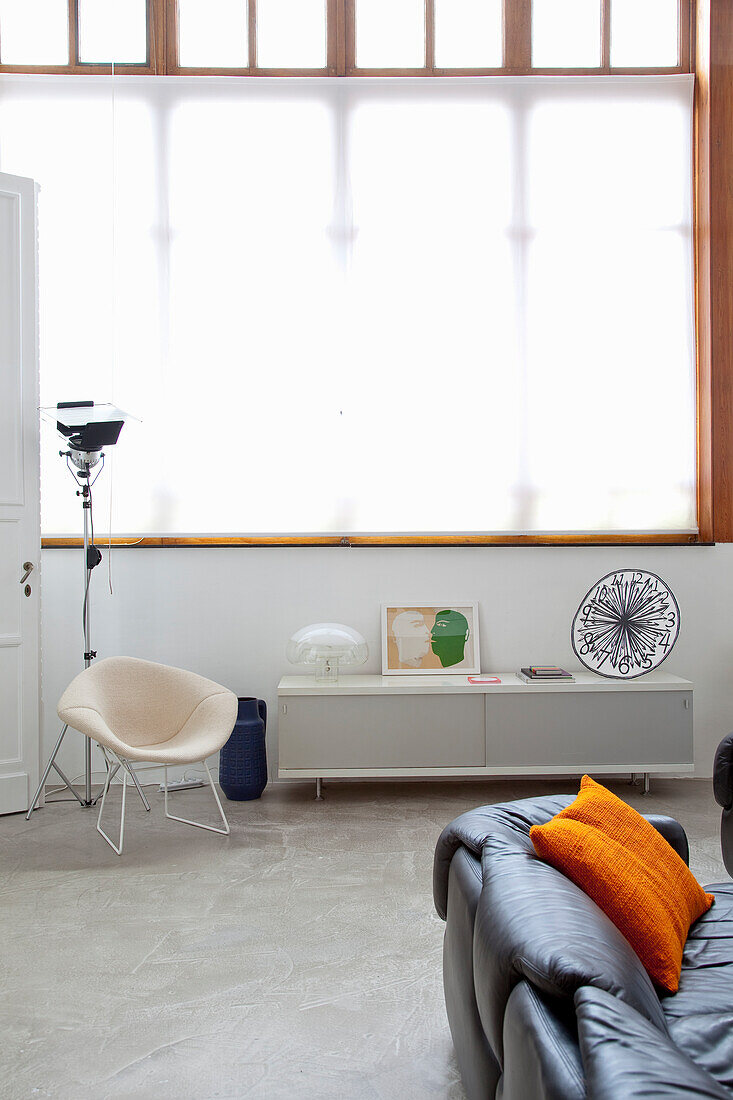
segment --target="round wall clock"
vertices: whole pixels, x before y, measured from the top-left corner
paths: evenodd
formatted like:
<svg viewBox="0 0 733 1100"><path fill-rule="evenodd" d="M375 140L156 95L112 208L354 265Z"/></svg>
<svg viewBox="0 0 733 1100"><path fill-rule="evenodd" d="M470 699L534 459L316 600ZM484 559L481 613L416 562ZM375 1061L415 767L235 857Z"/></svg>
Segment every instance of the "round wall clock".
<svg viewBox="0 0 733 1100"><path fill-rule="evenodd" d="M642 570L620 570L608 574L595 583L583 599L572 623L571 640L575 654L589 670L610 678L631 679L653 670L669 655L677 639L680 625L680 611L675 597L667 584L656 575Z"/></svg>

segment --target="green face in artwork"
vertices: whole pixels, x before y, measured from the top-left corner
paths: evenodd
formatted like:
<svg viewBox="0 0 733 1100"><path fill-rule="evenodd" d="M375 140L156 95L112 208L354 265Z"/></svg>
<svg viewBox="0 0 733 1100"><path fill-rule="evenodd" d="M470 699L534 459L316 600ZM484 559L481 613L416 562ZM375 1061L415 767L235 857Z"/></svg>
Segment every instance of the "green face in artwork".
<svg viewBox="0 0 733 1100"><path fill-rule="evenodd" d="M465 644L469 636L469 628L467 619L462 613L449 609L438 612L431 633L431 640L432 650L439 659L443 668L452 666L464 661Z"/></svg>

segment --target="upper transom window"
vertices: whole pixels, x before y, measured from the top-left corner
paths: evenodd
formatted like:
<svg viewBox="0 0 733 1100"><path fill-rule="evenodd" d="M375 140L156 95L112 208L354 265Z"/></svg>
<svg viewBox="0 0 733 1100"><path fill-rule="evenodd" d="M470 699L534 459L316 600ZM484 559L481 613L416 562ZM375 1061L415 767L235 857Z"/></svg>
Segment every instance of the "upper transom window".
<svg viewBox="0 0 733 1100"><path fill-rule="evenodd" d="M690 70L690 0L520 0L118 0L112 5L106 0L0 0L0 71L122 72L159 74L324 75L426 75L579 72L677 72Z"/></svg>

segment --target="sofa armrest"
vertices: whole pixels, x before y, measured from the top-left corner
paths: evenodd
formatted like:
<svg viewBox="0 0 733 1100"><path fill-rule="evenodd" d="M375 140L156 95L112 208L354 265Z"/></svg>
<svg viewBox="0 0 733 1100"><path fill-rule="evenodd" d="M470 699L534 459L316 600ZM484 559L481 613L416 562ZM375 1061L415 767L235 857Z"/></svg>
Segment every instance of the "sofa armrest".
<svg viewBox="0 0 733 1100"><path fill-rule="evenodd" d="M705 1070L693 1062L667 1035L662 1033L632 1007L602 989L586 986L579 989L575 995L579 1042L585 1077L588 1100L661 1100L672 1100L681 1096L711 1100L730 1100L730 1093Z"/></svg>
<svg viewBox="0 0 733 1100"><path fill-rule="evenodd" d="M733 804L733 734L730 734L721 741L716 751L713 772L713 789L715 798L719 805L725 809L730 809Z"/></svg>
<svg viewBox="0 0 733 1100"><path fill-rule="evenodd" d="M467 812L454 819L441 833L435 849L433 872L433 893L436 910L441 919L446 920L449 870L452 859L459 847L463 846L480 860L485 843L490 836L521 837L529 851L533 851L528 831L534 824L544 824L574 800L574 795L562 796L548 796L483 806Z"/></svg>
<svg viewBox="0 0 733 1100"><path fill-rule="evenodd" d="M686 864L689 864L689 846L685 830L675 819L662 815L643 815L668 842Z"/></svg>

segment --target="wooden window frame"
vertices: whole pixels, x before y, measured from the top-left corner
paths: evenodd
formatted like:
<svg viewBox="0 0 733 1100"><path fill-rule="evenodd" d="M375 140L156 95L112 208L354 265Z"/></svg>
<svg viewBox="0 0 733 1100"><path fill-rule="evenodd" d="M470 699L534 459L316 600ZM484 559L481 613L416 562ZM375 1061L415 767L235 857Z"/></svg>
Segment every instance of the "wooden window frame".
<svg viewBox="0 0 733 1100"><path fill-rule="evenodd" d="M346 64L342 76L428 76L433 77L495 75L631 75L641 73L649 74L689 72L692 60L690 11L693 0L678 0L678 64L674 66L639 68L612 67L610 63L610 9L612 0L601 0L601 65L592 67L533 67L531 60L531 0L503 0L503 66L490 68L437 68L434 61L435 19L435 0L425 0L425 64L423 68L400 69L359 68L356 64L356 40L355 7L357 0L343 0L345 8L345 38Z"/></svg>
<svg viewBox="0 0 733 1100"><path fill-rule="evenodd" d="M136 75L154 75L164 70L158 68L159 59L156 47L159 41L159 10L163 7L165 0L146 0L147 42L147 55L144 63L117 63L113 64L93 63L83 63L79 59L78 12L78 0L67 0L68 8L68 29L69 61L68 65L44 66L0 64L0 73L52 74L61 75L109 75L113 73Z"/></svg>
<svg viewBox="0 0 733 1100"><path fill-rule="evenodd" d="M698 0L695 24L695 283L698 387L698 523L701 539L707 542L733 542L733 255L733 193L729 184L733 171L733 140L729 115L733 92L733 71L729 62L733 48L733 8L728 0Z"/></svg>
<svg viewBox="0 0 733 1100"><path fill-rule="evenodd" d="M326 65L321 68L262 68L258 66L256 52L257 0L241 0L247 7L249 38L248 66L244 67L203 67L181 66L178 61L178 0L147 0L147 59L143 64L105 64L80 62L78 52L78 0L68 0L69 64L60 66L0 65L0 72L14 73L87 74L173 75L284 76L391 76L554 75L653 74L691 72L693 59L691 12L694 0L678 0L679 64L670 67L624 68L610 66L610 8L613 0L601 0L601 65L589 68L533 67L531 63L531 0L503 0L503 66L490 68L439 68L435 66L435 0L423 0L425 13L425 65L415 68L359 68L356 63L356 0L326 0Z"/></svg>
<svg viewBox="0 0 733 1100"><path fill-rule="evenodd" d="M733 6L729 0L679 0L679 65L667 68L612 68L610 64L610 0L602 0L601 65L591 69L533 68L531 64L531 0L503 0L503 66L498 69L437 69L434 64L434 0L426 0L425 67L418 69L360 69L356 66L355 0L327 0L327 67L315 70L259 69L256 63L256 0L247 0L250 48L247 69L180 67L177 61L177 0L147 0L148 50L145 64L83 64L78 57L78 0L69 0L69 66L0 66L1 73L172 75L285 76L422 76L655 74L693 72L695 76L695 295L697 360L698 498L698 534L567 534L404 536L145 537L112 539L112 545L141 547L254 546L304 545L308 546L437 545L452 546L611 545L707 545L717 542L733 542L733 242L733 193L728 183L733 176L733 137L728 116L733 94ZM78 538L44 538L43 547L68 547L81 545Z"/></svg>

